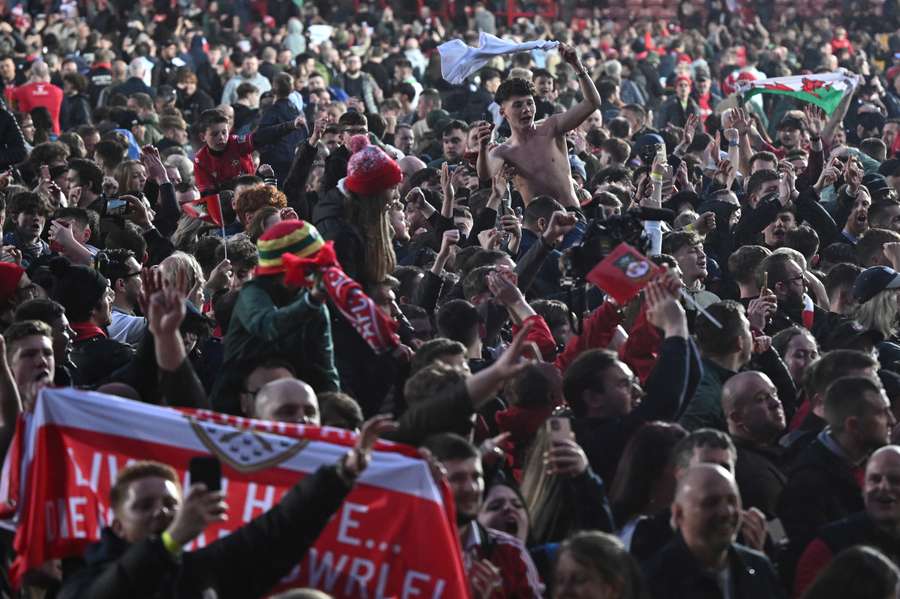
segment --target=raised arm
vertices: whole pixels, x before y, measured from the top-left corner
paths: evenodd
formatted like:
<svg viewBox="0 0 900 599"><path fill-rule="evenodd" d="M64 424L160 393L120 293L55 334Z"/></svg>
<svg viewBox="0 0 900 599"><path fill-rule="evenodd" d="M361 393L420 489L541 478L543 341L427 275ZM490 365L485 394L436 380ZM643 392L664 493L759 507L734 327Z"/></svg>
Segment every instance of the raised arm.
<svg viewBox="0 0 900 599"><path fill-rule="evenodd" d="M561 135L576 128L596 110L601 108L601 99L594 83L589 73L580 60L575 49L565 44L560 44L559 49L562 58L576 70L582 94L583 100L565 112L550 118L554 125L556 135Z"/></svg>
<svg viewBox="0 0 900 599"><path fill-rule="evenodd" d="M478 176L480 183L486 183L492 180L502 167L504 162L502 155L502 149L490 146L493 128L491 124L485 123L479 127L477 135L479 150L476 166Z"/></svg>

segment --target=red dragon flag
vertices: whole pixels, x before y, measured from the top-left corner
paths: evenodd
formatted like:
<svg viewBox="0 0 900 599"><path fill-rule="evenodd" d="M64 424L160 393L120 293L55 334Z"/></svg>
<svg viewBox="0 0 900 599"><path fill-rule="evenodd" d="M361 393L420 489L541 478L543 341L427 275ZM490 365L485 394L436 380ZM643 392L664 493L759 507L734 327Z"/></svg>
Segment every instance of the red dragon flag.
<svg viewBox="0 0 900 599"><path fill-rule="evenodd" d="M846 94L852 94L855 88L859 83L859 76L842 70L837 72L773 78L750 81L743 80L738 83L738 92L742 94L745 102L757 94L764 93L785 95L820 107L829 115L834 112Z"/></svg>
<svg viewBox="0 0 900 599"><path fill-rule="evenodd" d="M335 464L355 442L356 433L339 429L254 420L207 411L162 407L91 392L67 388L42 390L33 412L20 418L12 447L4 460L0 499L4 527L15 529L14 545L17 558L10 572L14 585L21 586L24 574L51 559L83 555L87 546L100 538L101 529L110 524L109 493L118 473L132 461L151 460L171 465L176 471L187 489L190 458L215 454L222 466L222 485L228 506L228 520L212 524L184 550L191 551L217 540L272 508L295 483L324 465ZM456 530L453 500L447 485L434 482L429 467L414 448L378 440L370 464L310 550L272 592L295 587L311 587L325 591L337 599L381 598L468 599L469 591Z"/></svg>

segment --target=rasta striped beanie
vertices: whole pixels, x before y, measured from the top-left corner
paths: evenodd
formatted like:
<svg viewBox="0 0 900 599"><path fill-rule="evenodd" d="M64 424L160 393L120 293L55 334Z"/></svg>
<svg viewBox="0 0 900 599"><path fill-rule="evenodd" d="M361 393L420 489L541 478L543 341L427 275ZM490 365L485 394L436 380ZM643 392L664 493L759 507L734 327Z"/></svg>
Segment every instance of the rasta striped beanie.
<svg viewBox="0 0 900 599"><path fill-rule="evenodd" d="M324 241L317 229L307 222L299 220L286 220L275 224L267 229L257 241L257 247L259 255L259 264L256 270L256 275L270 275L284 273L284 268L281 254L290 253L302 258L311 256L320 250L324 245Z"/></svg>

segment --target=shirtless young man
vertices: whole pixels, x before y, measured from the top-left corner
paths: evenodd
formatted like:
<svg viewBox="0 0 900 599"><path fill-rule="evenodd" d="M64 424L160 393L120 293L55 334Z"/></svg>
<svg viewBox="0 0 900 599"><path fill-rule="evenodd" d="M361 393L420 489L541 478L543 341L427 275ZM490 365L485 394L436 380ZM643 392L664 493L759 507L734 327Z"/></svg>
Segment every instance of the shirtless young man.
<svg viewBox="0 0 900 599"><path fill-rule="evenodd" d="M596 110L601 107L601 99L594 83L573 48L561 43L559 50L564 60L576 69L584 100L564 113L555 114L535 124L535 87L527 80L515 78L504 81L495 93L495 100L500 107L500 114L506 118L511 128L511 136L505 143L488 150L492 127L484 124L479 133L480 149L477 164L479 179L490 180L507 163L513 166L516 173L515 183L527 206L535 196L546 195L555 199L567 208L575 208L579 206L572 180L565 137L566 133L575 129Z"/></svg>

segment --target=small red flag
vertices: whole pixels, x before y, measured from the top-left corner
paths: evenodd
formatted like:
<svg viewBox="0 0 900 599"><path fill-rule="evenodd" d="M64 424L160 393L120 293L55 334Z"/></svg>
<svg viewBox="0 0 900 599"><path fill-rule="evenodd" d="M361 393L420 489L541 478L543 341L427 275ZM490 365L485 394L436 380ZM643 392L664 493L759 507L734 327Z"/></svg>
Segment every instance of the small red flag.
<svg viewBox="0 0 900 599"><path fill-rule="evenodd" d="M190 201L182 204L182 208L185 213L191 217L215 224L219 226L224 226L220 198L218 194L202 197L197 200Z"/></svg>
<svg viewBox="0 0 900 599"><path fill-rule="evenodd" d="M660 267L655 264L634 248L625 243L621 243L602 261L590 271L586 279L611 296L618 304L623 305L638 294L649 281L661 271Z"/></svg>

